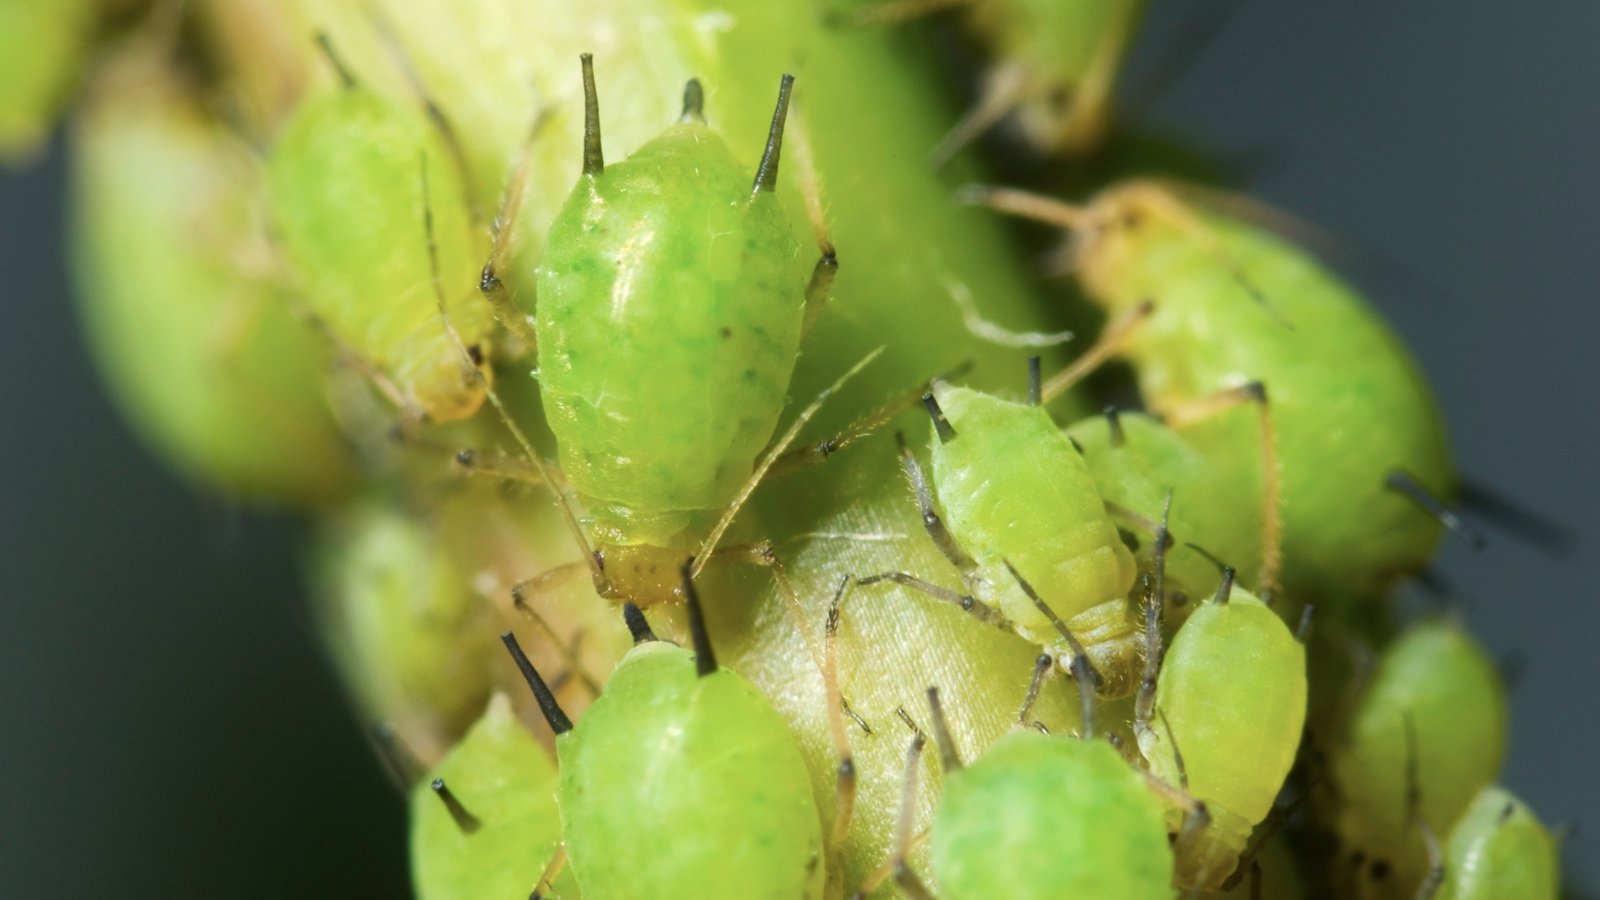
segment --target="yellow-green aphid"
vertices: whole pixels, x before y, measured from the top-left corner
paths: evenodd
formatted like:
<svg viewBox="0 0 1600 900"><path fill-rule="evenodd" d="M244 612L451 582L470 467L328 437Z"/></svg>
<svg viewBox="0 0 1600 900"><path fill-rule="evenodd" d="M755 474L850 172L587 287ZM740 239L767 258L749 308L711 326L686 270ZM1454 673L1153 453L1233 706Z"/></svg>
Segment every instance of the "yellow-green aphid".
<svg viewBox="0 0 1600 900"><path fill-rule="evenodd" d="M1250 493L1250 483L1231 483L1213 459L1156 419L1145 414L1108 411L1104 417L1084 420L1064 429L1080 450L1104 501L1152 520L1157 518L1169 493L1179 499L1171 507L1170 531L1177 543L1164 551L1164 571L1169 611L1184 614L1215 586L1217 568L1201 549L1236 566L1246 587L1254 585L1264 557L1263 514L1260 495ZM1156 544L1141 537L1137 555L1142 569L1152 570Z"/></svg>
<svg viewBox="0 0 1600 900"><path fill-rule="evenodd" d="M1073 267L1088 296L1115 316L1153 298L1157 307L1142 327L1130 330L1121 353L1133 364L1145 402L1204 453L1218 460L1245 458L1236 451L1258 441L1259 421L1249 409L1197 416L1195 403L1258 380L1270 399L1281 479L1285 589L1306 600L1362 598L1425 566L1441 533L1438 521L1387 484L1397 471L1435 495L1449 495L1455 482L1438 409L1409 352L1358 294L1305 252L1262 227L1184 201L1159 183L1130 182L1109 189L1081 208L1011 191L983 192L984 199L997 207L1071 228Z"/></svg>
<svg viewBox="0 0 1600 900"><path fill-rule="evenodd" d="M1495 779L1504 755L1507 730L1506 698L1493 662L1463 629L1450 622L1426 622L1411 627L1382 652L1331 754L1331 775L1339 806L1335 825L1363 889L1376 896L1408 896L1428 868L1422 838L1407 808L1409 729L1415 735L1417 814L1436 835L1448 834L1476 794Z"/></svg>
<svg viewBox="0 0 1600 900"><path fill-rule="evenodd" d="M473 233L459 175L446 144L420 108L397 103L368 88L341 69L341 82L305 99L280 134L270 156L270 190L282 241L308 306L340 342L375 368L395 402L433 421L461 419L475 412L483 400L482 384L464 362L441 317L430 255L436 249L444 306L464 345L480 359L485 357L494 319L475 286L486 244ZM432 215L433 251L423 221L428 208Z"/></svg>
<svg viewBox="0 0 1600 900"><path fill-rule="evenodd" d="M934 418L931 493L909 452L907 466L935 540L967 577L977 597L947 597L1045 647L1068 669L1078 641L1098 675L1100 693L1109 697L1127 696L1137 686L1140 669L1139 629L1127 598L1136 576L1135 561L1110 518L1081 455L1040 406L1014 402L969 389L940 386L925 399ZM1043 603L1038 603L1007 567L1014 569ZM916 585L920 581L896 572L890 579ZM943 508L943 525L931 504L933 497ZM886 579L879 576L861 580L862 585Z"/></svg>
<svg viewBox="0 0 1600 900"><path fill-rule="evenodd" d="M0 93L0 160L14 162L34 155L46 139L79 74L96 27L97 3L92 0L0 0L0 83L6 87Z"/></svg>
<svg viewBox="0 0 1600 900"><path fill-rule="evenodd" d="M584 501L601 547L639 545L671 549L668 560L697 549L700 539L749 478L757 455L770 439L783 407L800 346L807 291L800 248L773 190L791 80L785 75L766 152L754 178L701 115L698 85L690 85L683 119L619 164L602 162L591 70L585 70L591 117L586 130L583 174L553 224L539 275L537 300L538 376L545 411L558 443L562 472ZM675 566L667 563L660 574L667 585L675 584ZM644 604L659 597L626 597Z"/></svg>
<svg viewBox="0 0 1600 900"><path fill-rule="evenodd" d="M1503 788L1492 785L1481 790L1450 833L1444 860L1444 880L1436 900L1555 900L1561 894L1557 842L1528 807Z"/></svg>
<svg viewBox="0 0 1600 900"><path fill-rule="evenodd" d="M472 588L470 576L451 556L434 526L391 504L374 501L356 506L321 530L316 565L321 614L332 654L355 693L365 719L389 722L417 750L427 754L446 746L474 720L490 693L495 675L492 664L493 610Z"/></svg>
<svg viewBox="0 0 1600 900"><path fill-rule="evenodd" d="M411 824L410 851L413 887L420 900L441 900L527 897L560 842L560 821L556 798L557 771L548 751L520 724L506 695L496 693L479 719L433 770L411 789ZM555 882L562 897L576 897L570 877Z"/></svg>
<svg viewBox="0 0 1600 900"><path fill-rule="evenodd" d="M1144 781L1108 742L1052 736L1021 727L995 741L971 765L961 766L953 747L944 747L945 772L931 839L933 867L941 900L961 900L998 897L1025 900L1065 897L1167 898L1173 875L1173 859L1161 805ZM946 729L935 726L942 742Z"/></svg>
<svg viewBox="0 0 1600 900"><path fill-rule="evenodd" d="M73 232L79 304L92 349L114 397L132 424L168 462L202 487L236 496L310 505L339 498L351 477L350 459L324 398L325 347L291 312L284 289L273 276L276 263L257 198L265 174L247 145L212 117L198 89L173 72L164 50L142 42L104 62L75 124L73 148Z"/></svg>
<svg viewBox="0 0 1600 900"><path fill-rule="evenodd" d="M1254 596L1233 587L1229 570L1216 596L1191 613L1163 657L1154 695L1154 714L1136 727L1140 749L1152 772L1169 783L1180 785L1205 806L1210 821L1200 826L1192 816L1178 835L1176 885L1215 891L1234 870L1254 827L1267 816L1294 762L1305 720L1307 692L1305 650L1276 613Z"/></svg>
<svg viewBox="0 0 1600 900"><path fill-rule="evenodd" d="M821 896L825 873L821 820L803 759L790 728L763 695L741 676L717 666L685 565L683 590L689 610L694 651L655 639L634 606L625 607L638 643L619 664L599 697L574 727L508 632L504 638L555 732L560 776L559 799L567 859L586 900L641 897L710 900L799 900Z"/></svg>

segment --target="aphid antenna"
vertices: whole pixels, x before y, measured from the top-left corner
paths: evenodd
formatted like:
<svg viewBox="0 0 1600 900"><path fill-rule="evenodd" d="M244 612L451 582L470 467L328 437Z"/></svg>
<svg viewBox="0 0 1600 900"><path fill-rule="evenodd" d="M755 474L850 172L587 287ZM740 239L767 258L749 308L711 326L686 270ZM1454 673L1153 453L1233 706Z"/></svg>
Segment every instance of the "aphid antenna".
<svg viewBox="0 0 1600 900"><path fill-rule="evenodd" d="M576 638L581 636L581 631L574 634L574 643L570 645L562 639L550 624L524 597L521 592L512 591L513 607L530 621L541 631L560 657L568 672L574 673L592 695L598 696L601 690L600 684L591 676L583 665L576 649Z"/></svg>
<svg viewBox="0 0 1600 900"><path fill-rule="evenodd" d="M1042 386L1041 357L1037 355L1030 355L1027 361L1028 374L1027 389L1027 405L1035 407L1040 406L1042 402Z"/></svg>
<svg viewBox="0 0 1600 900"><path fill-rule="evenodd" d="M940 752L941 765L946 774L961 769L963 765L956 747L943 706L939 690L936 686L929 686L926 690L929 705L933 733ZM1049 656L1040 657L1046 661L1046 668L1050 663Z"/></svg>
<svg viewBox="0 0 1600 900"><path fill-rule="evenodd" d="M786 73L781 76L778 95L762 157L758 166L752 187L752 195L775 191L782 148L784 129L788 114L794 77L791 73Z"/></svg>
<svg viewBox="0 0 1600 900"><path fill-rule="evenodd" d="M713 674L718 670L718 665L710 639L705 620L704 613L694 582L694 559L686 559L682 567L682 591L688 614L692 641L696 659L696 668L698 676L703 677Z"/></svg>
<svg viewBox="0 0 1600 900"><path fill-rule="evenodd" d="M955 439L958 435L956 429L951 425L932 391L923 394L921 401L931 419L940 443L945 444Z"/></svg>
<svg viewBox="0 0 1600 900"><path fill-rule="evenodd" d="M844 717L848 708L839 684L837 655L837 637L840 620L840 608L852 579L847 573L840 580L828 608L825 626L823 669L830 737L837 761L836 770L836 799L834 819L830 835L829 848L837 848L843 845L852 818L857 789L857 773L853 753L844 723Z"/></svg>
<svg viewBox="0 0 1600 900"><path fill-rule="evenodd" d="M378 722L370 728L370 737L391 782L402 794L406 794L421 778L425 768L388 722Z"/></svg>
<svg viewBox="0 0 1600 900"><path fill-rule="evenodd" d="M704 93L702 85L698 78L691 78L686 82L683 95L681 115L678 120L681 123L705 123L704 112Z"/></svg>
<svg viewBox="0 0 1600 900"><path fill-rule="evenodd" d="M326 31L318 30L314 36L314 40L323 56L328 61L340 80L343 87L347 89L355 88L359 83L333 45L332 40Z"/></svg>
<svg viewBox="0 0 1600 900"><path fill-rule="evenodd" d="M467 810L442 778L435 778L431 783L432 792L439 798L462 833L468 835L475 834L483 825L480 820Z"/></svg>
<svg viewBox="0 0 1600 900"><path fill-rule="evenodd" d="M1075 679L1079 679L1081 675L1086 675L1089 683L1094 690L1103 686L1103 678L1091 663L1083 646L1056 612L1043 601L1032 586L1015 568L1008 559L1002 558L1004 565L1013 578L1038 611L1045 616L1067 643L1073 654L1073 658L1070 669Z"/></svg>
<svg viewBox="0 0 1600 900"><path fill-rule="evenodd" d="M1110 446L1114 448L1122 448L1126 442L1126 434L1121 422L1119 408L1114 405L1107 405L1102 410L1102 415L1106 419L1110 435Z"/></svg>
<svg viewBox="0 0 1600 900"><path fill-rule="evenodd" d="M738 513L767 475L779 458L783 456L802 430L834 394L882 354L886 348L881 346L869 353L821 392L799 413L786 431L765 453L760 462L709 533L694 558L692 572L694 578L698 576Z"/></svg>
<svg viewBox="0 0 1600 900"><path fill-rule="evenodd" d="M939 142L929 154L929 167L936 172L940 170L959 152L991 128L1017 107L1025 95L1031 81L1027 68L1016 64L1003 64L993 68L985 80L985 86L978 100Z"/></svg>
<svg viewBox="0 0 1600 900"><path fill-rule="evenodd" d="M892 870L895 881L907 895L915 900L934 900L933 896L910 868L909 858L913 848L914 821L921 756L927 740L925 734L903 707L897 707L896 713L912 732L914 736L908 750L895 831L895 853Z"/></svg>
<svg viewBox="0 0 1600 900"><path fill-rule="evenodd" d="M1259 873L1259 857L1273 838L1286 827L1294 815L1323 781L1320 774L1309 779L1297 795L1287 803L1275 804L1269 811L1266 817L1253 831L1235 870L1222 884L1221 889L1225 891L1233 890L1243 878L1248 868L1254 869Z"/></svg>
<svg viewBox="0 0 1600 900"><path fill-rule="evenodd" d="M508 631L501 635L501 639L511 657L530 688L543 715L553 732L558 736L572 730L573 724L557 702L550 688L524 652L513 632Z"/></svg>
<svg viewBox="0 0 1600 900"><path fill-rule="evenodd" d="M424 231L437 312L459 354L464 371L469 372L482 388L496 413L542 481L552 487L552 495L566 525L583 554L597 593L605 596L611 594L611 587L603 568L603 558L591 546L568 499L558 486L561 482L554 477L550 468L535 450L523 431L510 414L490 381L473 359L473 354L466 345L448 312L435 237L428 176L427 157L425 151L419 157L423 204Z"/></svg>
<svg viewBox="0 0 1600 900"><path fill-rule="evenodd" d="M1420 508L1436 519L1450 531L1465 541L1474 550L1481 550L1488 544L1483 535L1466 522L1455 510L1424 486L1408 472L1400 469L1390 470L1383 484L1389 489L1404 495Z"/></svg>
<svg viewBox="0 0 1600 900"><path fill-rule="evenodd" d="M1153 586L1148 586L1144 599L1144 656L1140 687L1135 700L1135 731L1139 734L1149 733L1151 720L1154 713L1162 653L1161 617L1165 607L1164 580L1165 555L1172 542L1168 533L1168 525L1173 492L1169 490L1165 501L1161 522L1158 528L1155 553L1155 574Z"/></svg>
<svg viewBox="0 0 1600 900"><path fill-rule="evenodd" d="M604 172L604 165L598 97L595 83L592 53L580 53L585 112L582 159L582 173L587 176L598 177Z"/></svg>
<svg viewBox="0 0 1600 900"><path fill-rule="evenodd" d="M642 610L635 604L630 602L623 605L623 618L635 646L658 640L650 626Z"/></svg>

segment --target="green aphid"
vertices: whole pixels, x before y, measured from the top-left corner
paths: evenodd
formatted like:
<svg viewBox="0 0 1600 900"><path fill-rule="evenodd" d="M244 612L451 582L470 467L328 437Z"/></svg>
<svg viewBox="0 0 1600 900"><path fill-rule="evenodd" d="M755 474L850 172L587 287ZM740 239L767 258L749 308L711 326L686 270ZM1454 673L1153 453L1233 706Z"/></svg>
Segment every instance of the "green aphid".
<svg viewBox="0 0 1600 900"><path fill-rule="evenodd" d="M13 162L33 157L41 149L84 66L97 25L97 3L92 0L0 0L0 86L0 161Z"/></svg>
<svg viewBox="0 0 1600 900"><path fill-rule="evenodd" d="M1255 224L1186 201L1162 184L1135 181L1112 187L1081 208L1013 191L976 191L971 199L1072 229L1070 264L1089 297L1117 317L1153 300L1156 309L1141 326L1127 330L1120 354L1133 364L1145 403L1213 461L1244 460L1241 448L1259 445L1260 419L1242 409L1197 416L1197 402L1259 382L1270 405L1280 474L1283 524L1283 586L1299 599L1344 602L1372 596L1397 579L1418 572L1430 558L1442 528L1415 497L1450 495L1456 484L1438 409L1411 355L1361 297L1304 251Z"/></svg>
<svg viewBox="0 0 1600 900"><path fill-rule="evenodd" d="M247 144L212 118L198 89L174 75L161 47L139 42L105 62L74 125L72 166L74 255L79 305L92 350L115 400L144 439L177 470L207 489L256 500L310 504L337 500L351 480L351 459L327 405L321 373L327 366L326 348L290 311L287 292L274 276L275 261L256 198L265 176Z"/></svg>
<svg viewBox="0 0 1600 900"><path fill-rule="evenodd" d="M1444 855L1444 878L1436 900L1556 900L1560 895L1559 853L1556 841L1527 806L1500 786L1490 786L1481 790L1450 833Z"/></svg>
<svg viewBox="0 0 1600 900"><path fill-rule="evenodd" d="M413 886L420 900L474 900L527 897L560 842L560 819L556 801L557 771L551 756L519 722L506 695L495 694L477 722L432 771L411 788L410 854ZM577 900L571 877L556 880L557 894Z"/></svg>
<svg viewBox="0 0 1600 900"><path fill-rule="evenodd" d="M472 587L468 572L450 555L434 525L392 504L373 501L355 507L323 527L315 561L320 610L331 653L354 690L365 719L388 722L418 750L446 745L475 720L491 690L496 675L492 665L493 611Z"/></svg>
<svg viewBox="0 0 1600 900"><path fill-rule="evenodd" d="M1155 418L1144 414L1108 412L1104 417L1080 421L1064 429L1079 449L1104 501L1152 520L1158 516L1169 493L1175 497L1169 525L1175 544L1165 549L1163 561L1168 615L1184 615L1215 586L1217 569L1213 559L1227 560L1241 574L1240 583L1247 588L1256 584L1269 547L1260 495L1252 492L1252 481L1229 480L1229 470ZM1142 571L1153 571L1157 544L1140 538L1137 556Z"/></svg>
<svg viewBox="0 0 1600 900"><path fill-rule="evenodd" d="M899 21L953 7L962 9L967 29L993 60L984 74L978 101L935 152L935 160L944 160L1005 117L1013 115L1022 134L1033 146L1052 153L1078 157L1098 148L1112 124L1111 100L1117 75L1146 3L1142 0L875 0L834 17L859 24L879 24Z"/></svg>
<svg viewBox="0 0 1600 900"><path fill-rule="evenodd" d="M503 638L534 692L556 736L560 776L559 796L566 857L586 900L641 897L710 900L795 899L821 897L825 874L821 821L804 760L786 722L759 691L739 675L716 664L686 565L683 586L696 648L692 651L655 639L636 606L624 607L637 643L616 668L602 693L573 726L509 633Z"/></svg>
<svg viewBox="0 0 1600 900"><path fill-rule="evenodd" d="M1041 406L1012 402L970 389L941 386L925 398L934 419L931 485L909 451L903 455L931 536L967 579L972 594L959 595L904 573L889 573L861 579L861 584L892 580L959 604L984 620L1016 632L1045 648L1068 669L1083 649L1103 697L1125 697L1137 687L1141 664L1140 630L1127 597L1137 575L1135 560L1119 535L1081 455ZM943 509L942 521L934 508L935 499Z"/></svg>
<svg viewBox="0 0 1600 900"><path fill-rule="evenodd" d="M975 762L945 774L932 831L932 861L941 900L973 900L1002 896L1019 900L1065 897L1169 898L1174 861L1160 803L1143 780L1108 742L1045 735L1033 730L1016 730L995 741Z"/></svg>
<svg viewBox="0 0 1600 900"><path fill-rule="evenodd" d="M1266 818L1294 762L1305 722L1307 694L1305 649L1274 611L1252 595L1232 587L1232 571L1226 571L1216 596L1194 611L1178 632L1161 661L1151 708L1148 693L1141 697L1136 731L1141 752L1156 776L1185 790L1204 805L1205 815L1190 812L1178 831L1176 885L1216 891L1235 869L1254 828Z"/></svg>
<svg viewBox="0 0 1600 900"><path fill-rule="evenodd" d="M1448 834L1478 793L1494 781L1503 759L1507 734L1506 696L1492 660L1462 628L1446 621L1415 624L1383 651L1331 752L1331 776L1337 799L1336 829L1358 871L1354 875L1364 889L1393 896L1407 896L1428 869L1423 837L1406 802L1414 743L1417 816L1437 835Z"/></svg>
<svg viewBox="0 0 1600 900"><path fill-rule="evenodd" d="M305 99L280 133L269 160L270 191L282 242L309 308L348 351L364 360L385 392L410 415L443 422L471 416L482 403L488 370L472 371L440 314L441 302L474 363L486 357L494 317L475 287L487 244L474 234L458 169L452 163L452 152L420 107L398 103L363 85L341 69L342 83ZM431 210L431 239L424 220Z"/></svg>

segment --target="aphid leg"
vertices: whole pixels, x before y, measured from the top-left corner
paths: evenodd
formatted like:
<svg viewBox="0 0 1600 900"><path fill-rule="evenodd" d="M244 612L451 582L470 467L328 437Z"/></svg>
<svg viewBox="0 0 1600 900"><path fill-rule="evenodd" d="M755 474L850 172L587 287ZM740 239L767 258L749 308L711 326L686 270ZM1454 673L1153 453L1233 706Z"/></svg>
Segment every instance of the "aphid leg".
<svg viewBox="0 0 1600 900"><path fill-rule="evenodd" d="M1429 867L1414 896L1416 900L1431 900L1443 884L1446 873L1440 845L1433 828L1422 814L1417 740L1414 720L1409 710L1404 713L1406 740L1407 815L1418 831L1425 846Z"/></svg>
<svg viewBox="0 0 1600 900"><path fill-rule="evenodd" d="M611 596L614 592L603 568L602 559L591 546L579 523L575 512L547 465L538 454L499 398L490 378L474 359L454 325L447 308L439 265L437 244L434 237L432 207L428 188L427 161L424 155L420 161L423 203L424 231L438 314L457 350L464 370L477 380L501 421L512 435L542 482L552 487L552 495L567 527L580 549L597 593L602 596Z"/></svg>
<svg viewBox="0 0 1600 900"><path fill-rule="evenodd" d="M575 561L556 566L513 585L511 591L514 606L521 608L526 606L528 597L546 593L576 577L588 568L583 561Z"/></svg>
<svg viewBox="0 0 1600 900"><path fill-rule="evenodd" d="M902 708L898 713L915 734L908 752L895 833L895 850L891 870L896 883L906 895L916 900L934 900L933 895L910 867L909 858L912 851L913 829L922 752L926 743L926 736Z"/></svg>
<svg viewBox="0 0 1600 900"><path fill-rule="evenodd" d="M857 790L857 776L853 753L844 723L845 705L839 683L837 657L837 634L840 618L840 605L851 582L850 575L842 577L829 607L826 620L823 671L830 735L837 760L835 812L828 845L829 853L836 853L843 844L852 819Z"/></svg>
<svg viewBox="0 0 1600 900"><path fill-rule="evenodd" d="M822 669L823 651L807 622L802 605L784 566L777 555L775 548L769 540L756 543L721 547L714 550L706 562L746 564L768 569L772 575L776 588L794 627L805 642L814 664Z"/></svg>
<svg viewBox="0 0 1600 900"><path fill-rule="evenodd" d="M1142 737L1148 733L1154 713L1162 654L1161 619L1165 604L1164 582L1165 554L1171 543L1168 527L1173 493L1169 490L1163 510L1161 522L1158 527L1154 561L1154 585L1145 592L1143 600L1144 622L1144 661L1140 688L1136 697L1134 727L1136 735Z"/></svg>
<svg viewBox="0 0 1600 900"><path fill-rule="evenodd" d="M511 349L514 357L535 351L537 338L531 315L523 310L514 300L509 289L501 280L498 273L506 271L512 266L513 246L533 169L533 144L548 118L542 108L531 126L521 149L511 178L503 191L493 224L490 253L481 271L479 289L491 308L497 320L521 347ZM527 302L531 310L534 302Z"/></svg>
<svg viewBox="0 0 1600 900"><path fill-rule="evenodd" d="M816 164L808 130L803 116L797 116L789 124L789 141L800 191L819 251L819 257L812 271L805 293L805 311L802 328L802 339L809 334L826 305L839 265L836 249L828 231L819 171Z"/></svg>
<svg viewBox="0 0 1600 900"><path fill-rule="evenodd" d="M968 594L963 594L903 572L885 572L857 579L857 585L866 586L887 581L917 590L935 599L954 604L972 615L979 621L996 626L1007 632L1015 632L1014 625L998 609L983 602Z"/></svg>
<svg viewBox="0 0 1600 900"><path fill-rule="evenodd" d="M943 168L955 155L1011 113L1022 100L1029 86L1030 74L1026 66L1019 64L1004 64L991 67L983 76L981 92L976 102L935 146L929 155L929 166L936 171Z"/></svg>
<svg viewBox="0 0 1600 900"><path fill-rule="evenodd" d="M960 571L969 591L975 590L978 579L978 567L975 561L960 545L950 533L935 508L931 490L925 473L916 457L907 445L902 433L897 432L895 437L900 452L902 467L916 497L923 525L929 537L948 561Z"/></svg>
<svg viewBox="0 0 1600 900"><path fill-rule="evenodd" d="M937 686L929 686L926 692L929 703L933 732L940 751L941 764L945 773L949 774L963 766L955 745L943 707Z"/></svg>
<svg viewBox="0 0 1600 900"><path fill-rule="evenodd" d="M1038 611L1046 617L1068 645L1074 656L1070 668L1075 678L1087 675L1095 689L1099 689L1103 684L1103 677L1092 665L1082 644L1055 611L1045 603L1032 586L1007 560L1002 559L1006 569ZM1085 731L1092 731L1090 723L1085 721Z"/></svg>
<svg viewBox="0 0 1600 900"><path fill-rule="evenodd" d="M567 851L564 843L557 845L555 852L543 871L530 895L528 900L541 900L548 896L552 883L563 868L567 860Z"/></svg>
<svg viewBox="0 0 1600 900"><path fill-rule="evenodd" d="M544 473L523 459L490 451L481 451L468 448L458 451L453 459L456 467L469 474L486 476L534 485L542 485Z"/></svg>
<svg viewBox="0 0 1600 900"><path fill-rule="evenodd" d="M1475 550L1480 550L1487 544L1483 535L1466 522L1450 505L1429 490L1407 472L1397 469L1389 472L1385 479L1385 487L1406 497L1452 532L1463 539Z"/></svg>
<svg viewBox="0 0 1600 900"><path fill-rule="evenodd" d="M570 644L559 636L550 624L532 605L527 602L525 594L514 589L512 593L514 606L522 615L530 620L546 637L566 668L566 672L577 678L593 696L599 696L602 687L588 672L583 665L577 650L577 645L583 634L582 628L573 633Z"/></svg>
<svg viewBox="0 0 1600 900"><path fill-rule="evenodd" d="M1263 484L1262 533L1263 559L1255 584L1257 591L1264 594L1275 591L1282 557L1282 520L1281 479L1277 449L1277 434L1265 385L1257 380L1233 388L1229 388L1161 411L1162 418L1169 427L1179 430L1246 403L1254 403L1258 412Z"/></svg>
<svg viewBox="0 0 1600 900"><path fill-rule="evenodd" d="M1153 301L1146 300L1123 312L1107 323L1097 340L1075 361L1046 381L1041 390L1041 399L1047 404L1097 369L1108 360L1119 353L1154 311L1156 307Z"/></svg>
<svg viewBox="0 0 1600 900"><path fill-rule="evenodd" d="M1017 724L1024 727L1032 727L1040 723L1030 720L1032 710L1042 689L1044 681L1054 665L1054 659L1047 653L1042 653L1036 658L1026 695L1017 715ZM935 729L937 734L939 725L942 724L942 712L935 718ZM930 701L935 701L937 694L930 694Z"/></svg>
<svg viewBox="0 0 1600 900"><path fill-rule="evenodd" d="M827 400L883 352L883 347L874 350L848 370L826 388L806 407L797 415L795 420L785 432L766 452L744 485L707 536L694 559L693 572L697 576L740 510L807 423L816 415Z"/></svg>
<svg viewBox="0 0 1600 900"><path fill-rule="evenodd" d="M330 326L300 301L296 300L291 302L293 315L315 331L332 348L336 363L349 366L369 382L400 414L397 432L406 436L426 417L421 408L374 362L366 357L333 332Z"/></svg>

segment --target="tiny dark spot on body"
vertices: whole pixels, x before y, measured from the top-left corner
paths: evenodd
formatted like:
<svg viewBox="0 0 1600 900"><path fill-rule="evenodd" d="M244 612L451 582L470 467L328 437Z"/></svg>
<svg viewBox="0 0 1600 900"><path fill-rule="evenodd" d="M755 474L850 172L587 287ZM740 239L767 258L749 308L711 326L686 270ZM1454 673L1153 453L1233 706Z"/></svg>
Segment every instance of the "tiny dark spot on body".
<svg viewBox="0 0 1600 900"><path fill-rule="evenodd" d="M1378 859L1373 861L1369 870L1370 877L1375 881L1383 881L1389 876L1391 869L1388 860Z"/></svg>
<svg viewBox="0 0 1600 900"><path fill-rule="evenodd" d="M1181 591L1174 591L1169 594L1169 602L1174 606L1181 607L1187 604L1189 599L1185 593Z"/></svg>
<svg viewBox="0 0 1600 900"><path fill-rule="evenodd" d="M727 340L731 338L733 332L730 327L725 326L720 329L720 334L723 340Z"/></svg>
<svg viewBox="0 0 1600 900"><path fill-rule="evenodd" d="M467 353L472 363L475 367L481 367L484 360L482 349L479 345L475 344L467 347Z"/></svg>
<svg viewBox="0 0 1600 900"><path fill-rule="evenodd" d="M1121 542L1132 552L1137 553L1140 548L1140 543L1136 535L1126 528L1118 528L1117 531Z"/></svg>
<svg viewBox="0 0 1600 900"><path fill-rule="evenodd" d="M1500 824L1503 824L1508 821L1515 814L1515 804L1508 802L1500 815Z"/></svg>

